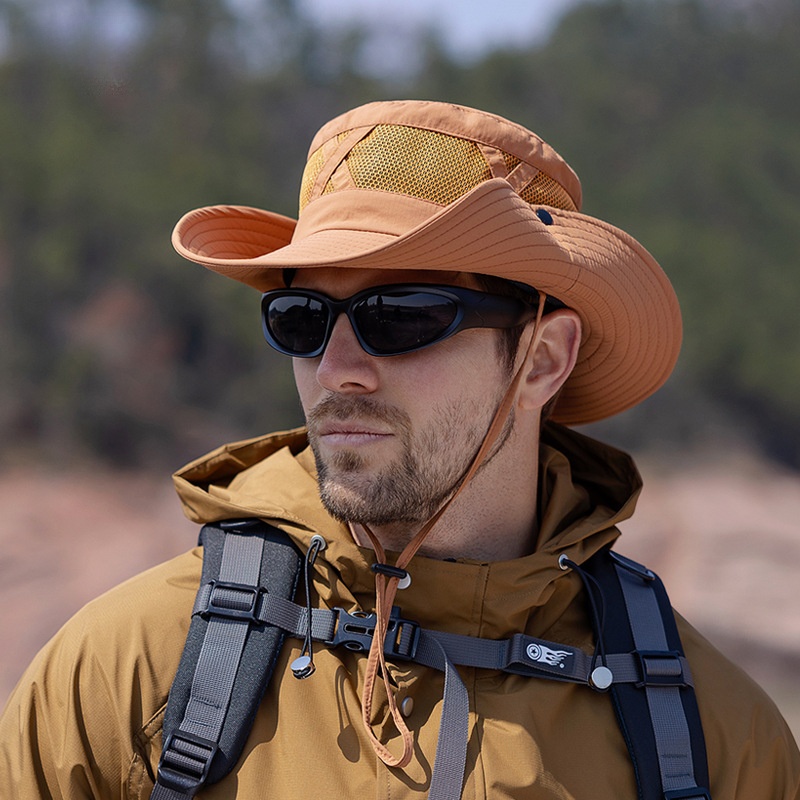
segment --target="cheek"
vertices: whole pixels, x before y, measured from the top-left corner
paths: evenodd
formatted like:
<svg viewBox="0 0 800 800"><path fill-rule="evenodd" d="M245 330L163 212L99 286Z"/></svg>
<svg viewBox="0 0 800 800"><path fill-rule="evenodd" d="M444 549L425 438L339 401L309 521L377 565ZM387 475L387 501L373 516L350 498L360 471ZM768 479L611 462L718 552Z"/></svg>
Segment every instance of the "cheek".
<svg viewBox="0 0 800 800"><path fill-rule="evenodd" d="M500 365L495 338L497 332L486 329L466 330L433 347L406 355L374 360L377 373L376 385L370 394L373 398L405 411L421 424L444 407L463 401L491 404L507 382L507 377ZM294 358L292 362L295 382L302 407L307 414L328 392L316 378L321 359Z"/></svg>
<svg viewBox="0 0 800 800"><path fill-rule="evenodd" d="M433 347L430 351L420 351L420 355L430 352L430 357L424 361L420 359L420 369L417 378L420 382L424 380L448 387L455 391L475 389L477 385L497 387L503 382L503 376L496 339L497 332L489 329L468 329Z"/></svg>
<svg viewBox="0 0 800 800"><path fill-rule="evenodd" d="M319 385L316 379L316 370L318 359L293 358L292 365L296 387L302 407L305 413L315 404L315 387L319 391Z"/></svg>
<svg viewBox="0 0 800 800"><path fill-rule="evenodd" d="M460 342L454 337L429 350L398 358L398 371L393 380L385 376L385 386L390 380L395 389L394 396L406 403L408 408L417 408L422 416L432 409L439 408L464 400L491 405L498 392L502 392L507 382L499 361L493 340L486 341L489 337L475 337L481 346L466 347L462 346L472 331L466 331L458 335L464 337ZM483 330L475 333L488 333Z"/></svg>

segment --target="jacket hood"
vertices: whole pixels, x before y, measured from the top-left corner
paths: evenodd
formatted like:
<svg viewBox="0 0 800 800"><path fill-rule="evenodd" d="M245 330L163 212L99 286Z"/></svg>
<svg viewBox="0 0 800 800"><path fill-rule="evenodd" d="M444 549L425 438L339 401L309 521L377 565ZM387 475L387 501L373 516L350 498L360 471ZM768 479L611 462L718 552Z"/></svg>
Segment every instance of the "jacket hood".
<svg viewBox="0 0 800 800"><path fill-rule="evenodd" d="M521 630L542 637L573 601L580 588L578 577L559 569L558 558L563 552L579 565L620 535L615 525L631 516L642 482L630 456L566 428L548 422L542 429L539 484L539 533L536 551L523 558L486 564L469 560L441 561L416 555L409 566L413 585L399 594L396 602L424 626L429 616L439 630L444 617L451 632L495 638ZM319 499L314 461L302 428L226 445L191 463L173 476L186 516L201 524L230 518L258 517L286 531L304 553L312 536L320 533L329 545L317 560L314 584L324 606L374 609L374 575L370 569L375 554L355 544L347 528L329 515ZM532 630L531 611L539 610ZM435 612L430 609L435 597Z"/></svg>

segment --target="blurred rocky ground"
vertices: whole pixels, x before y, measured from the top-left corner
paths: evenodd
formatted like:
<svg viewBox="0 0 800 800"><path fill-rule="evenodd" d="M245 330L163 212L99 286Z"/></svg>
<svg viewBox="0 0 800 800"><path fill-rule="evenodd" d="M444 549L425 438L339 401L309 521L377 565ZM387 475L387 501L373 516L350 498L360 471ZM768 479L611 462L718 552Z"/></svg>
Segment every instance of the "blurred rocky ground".
<svg viewBox="0 0 800 800"><path fill-rule="evenodd" d="M796 690L800 662L800 476L751 458L737 457L696 461L682 467L643 463L645 486L636 517L624 526L619 550L650 565L664 578L675 607L724 651L761 682L785 714L796 736L800 737L800 694ZM197 531L183 516L168 476L87 471L50 474L40 469L19 469L0 472L0 633L4 654L0 664L0 703L4 701L30 658L70 615L85 602L133 574L194 545Z"/></svg>

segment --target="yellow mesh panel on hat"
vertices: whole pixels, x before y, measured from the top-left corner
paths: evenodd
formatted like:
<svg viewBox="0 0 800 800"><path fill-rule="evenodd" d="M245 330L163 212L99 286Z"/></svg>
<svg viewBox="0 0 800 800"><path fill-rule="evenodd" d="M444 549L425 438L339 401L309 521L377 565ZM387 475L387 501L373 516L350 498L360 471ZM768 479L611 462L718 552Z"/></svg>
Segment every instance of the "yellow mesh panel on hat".
<svg viewBox="0 0 800 800"><path fill-rule="evenodd" d="M525 201L533 205L546 205L565 210L576 211L577 207L569 195L560 184L540 170L536 175L519 193Z"/></svg>
<svg viewBox="0 0 800 800"><path fill-rule="evenodd" d="M546 205L566 210L576 211L577 208L571 198L561 185L540 170L531 181L520 191L520 196L528 203L534 205ZM509 173L521 163L521 159L503 151L502 155Z"/></svg>
<svg viewBox="0 0 800 800"><path fill-rule="evenodd" d="M326 195L331 193L335 191L334 183L330 180L329 180L321 193L322 195ZM334 176L338 172L344 168L341 164L334 172Z"/></svg>
<svg viewBox="0 0 800 800"><path fill-rule="evenodd" d="M474 142L423 129L393 125L380 125L354 147L345 160L355 185L359 188L368 188L404 194L433 202L444 206L454 201L480 183L491 178L491 171L480 149Z"/></svg>
<svg viewBox="0 0 800 800"><path fill-rule="evenodd" d="M501 151L503 159L506 165L507 171L509 173L518 165L521 163L521 159L506 152Z"/></svg>
<svg viewBox="0 0 800 800"><path fill-rule="evenodd" d="M305 207L310 200L312 190L325 162L324 153L324 145L314 151L309 157L303 173L301 184L299 203L300 212Z"/></svg>
<svg viewBox="0 0 800 800"><path fill-rule="evenodd" d="M480 183L492 178L491 170L477 143L462 138L414 127L384 124L378 126L363 139L356 144L334 173L346 168L356 188L372 189L409 195L444 206L454 201ZM559 183L541 171L519 192L522 199L533 205L546 205L567 210L577 210L571 198ZM310 155L303 174L300 195L300 211L310 202L314 185L324 166L327 149L324 144ZM501 151L509 174L522 160L511 154ZM329 194L337 190L334 182L328 181L321 194ZM349 131L343 131L335 138L339 143L348 135Z"/></svg>
<svg viewBox="0 0 800 800"><path fill-rule="evenodd" d="M566 210L576 211L578 209L563 187L540 170L535 176L521 191L520 196L527 202L533 205L547 205ZM521 163L521 159L509 153L501 152L509 174Z"/></svg>

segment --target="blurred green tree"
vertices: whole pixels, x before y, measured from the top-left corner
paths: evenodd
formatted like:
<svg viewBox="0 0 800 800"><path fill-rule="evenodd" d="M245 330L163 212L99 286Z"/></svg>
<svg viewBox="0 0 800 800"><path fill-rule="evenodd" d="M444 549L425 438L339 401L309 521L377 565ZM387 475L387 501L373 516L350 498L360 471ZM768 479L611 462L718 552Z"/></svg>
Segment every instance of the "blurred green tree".
<svg viewBox="0 0 800 800"><path fill-rule="evenodd" d="M685 314L686 344L677 375L657 397L600 428L621 444L638 448L669 441L682 447L703 439L707 431L734 430L789 463L800 465L800 279L794 266L800 217L799 7L789 0L727 6L708 0L601 0L576 6L546 40L464 61L448 53L434 34L421 32L400 75L375 74L365 53L374 52L374 32L363 28L323 30L291 0L0 0L0 380L0 426L7 459L33 448L51 458L99 457L115 464L178 463L221 440L300 422L289 371L259 340L255 292L181 262L168 248L168 229L188 208L226 202L259 205L293 215L308 141L321 122L361 102L394 96L427 97L477 105L528 125L557 146L583 179L586 210L632 232L658 257L676 285Z"/></svg>

